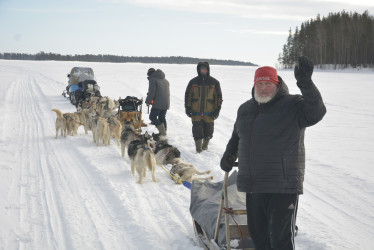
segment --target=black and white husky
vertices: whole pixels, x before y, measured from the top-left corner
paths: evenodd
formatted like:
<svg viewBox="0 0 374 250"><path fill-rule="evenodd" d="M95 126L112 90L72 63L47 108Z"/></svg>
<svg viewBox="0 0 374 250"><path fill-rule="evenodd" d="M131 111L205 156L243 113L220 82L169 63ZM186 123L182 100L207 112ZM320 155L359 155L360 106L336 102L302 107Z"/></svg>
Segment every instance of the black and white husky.
<svg viewBox="0 0 374 250"><path fill-rule="evenodd" d="M155 148L155 143L150 135L146 132L146 134L138 135L136 139L130 142L128 146L128 154L130 158L131 162L131 172L135 178L135 169L139 176L138 184L140 184L143 182L143 178L146 177L146 173L147 167L151 172L153 182L157 182L155 176L156 166L156 162L155 155L152 150Z"/></svg>
<svg viewBox="0 0 374 250"><path fill-rule="evenodd" d="M156 159L159 164L165 165L170 164L177 163L176 159L180 159L181 155L180 151L176 147L169 144L167 140L160 140L156 141L156 146L154 151Z"/></svg>
<svg viewBox="0 0 374 250"><path fill-rule="evenodd" d="M181 158L181 152L174 146L169 144L167 140L162 138L158 138L154 135L152 135L156 140L156 147L154 151L156 159L158 163L164 165L171 164L172 166L171 171L170 169L170 174L174 176L174 180L179 184L181 180L182 181L192 182L192 180L213 180L212 176L200 178L196 177L196 175L201 175L210 174L210 171L201 172L196 169L192 164L188 164L184 162Z"/></svg>
<svg viewBox="0 0 374 250"><path fill-rule="evenodd" d="M125 155L126 147L128 147L128 146L132 140L136 139L136 132L134 124L132 120L130 121L126 121L125 119L122 129L120 141L121 145L121 153L123 158Z"/></svg>

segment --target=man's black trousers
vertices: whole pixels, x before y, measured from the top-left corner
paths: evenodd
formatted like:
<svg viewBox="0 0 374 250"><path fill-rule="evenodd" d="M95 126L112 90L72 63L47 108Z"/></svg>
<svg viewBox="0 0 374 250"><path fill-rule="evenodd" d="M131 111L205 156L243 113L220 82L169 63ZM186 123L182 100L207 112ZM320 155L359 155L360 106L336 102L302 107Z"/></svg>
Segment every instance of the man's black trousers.
<svg viewBox="0 0 374 250"><path fill-rule="evenodd" d="M295 228L298 200L298 194L256 193L247 193L246 197L247 217L249 232L252 238L256 250L291 250L295 249L294 237L295 235Z"/></svg>
<svg viewBox="0 0 374 250"><path fill-rule="evenodd" d="M155 108L152 107L149 117L149 118L154 125L157 126L161 124L162 123L164 123L165 129L167 129L166 116L167 110L163 110Z"/></svg>

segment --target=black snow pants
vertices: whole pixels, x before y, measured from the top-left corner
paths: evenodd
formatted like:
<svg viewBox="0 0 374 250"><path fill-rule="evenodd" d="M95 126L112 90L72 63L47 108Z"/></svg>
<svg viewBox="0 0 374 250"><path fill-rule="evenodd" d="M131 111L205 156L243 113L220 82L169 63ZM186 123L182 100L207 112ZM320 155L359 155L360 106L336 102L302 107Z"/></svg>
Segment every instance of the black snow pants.
<svg viewBox="0 0 374 250"><path fill-rule="evenodd" d="M298 194L258 193L247 193L246 197L247 219L249 231L252 238L256 250L294 250L295 248L294 238L295 234L295 228L298 200Z"/></svg>
<svg viewBox="0 0 374 250"><path fill-rule="evenodd" d="M214 127L214 122L207 122L204 120L200 120L202 121L192 122L193 125L192 130L193 136L195 140L202 139L210 139L213 137Z"/></svg>

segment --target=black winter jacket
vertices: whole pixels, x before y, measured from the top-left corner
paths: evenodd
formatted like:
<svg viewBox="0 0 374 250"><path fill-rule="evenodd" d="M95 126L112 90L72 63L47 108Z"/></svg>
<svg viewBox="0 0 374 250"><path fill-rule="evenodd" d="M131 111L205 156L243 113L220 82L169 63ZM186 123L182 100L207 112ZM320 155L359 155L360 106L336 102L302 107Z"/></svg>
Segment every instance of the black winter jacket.
<svg viewBox="0 0 374 250"><path fill-rule="evenodd" d="M148 77L149 83L149 87L147 95L145 102L147 104L151 104L153 100L153 102L152 107L158 109L165 110L169 109L170 105L170 93L169 84L168 80L165 79L165 75L164 72L159 69L158 69Z"/></svg>
<svg viewBox="0 0 374 250"><path fill-rule="evenodd" d="M304 136L305 128L313 125L320 121L326 113L326 109L319 91L313 83L305 86L300 86L302 95L290 95L287 86L279 76L280 89L274 98L268 103L259 105L254 97L240 106L237 113L237 117L231 139L229 141L224 156L231 155L238 158L239 164L239 170L237 182L238 191L250 193L303 193L303 186L305 166L305 159ZM254 89L252 89L252 97L254 94Z"/></svg>
<svg viewBox="0 0 374 250"><path fill-rule="evenodd" d="M198 76L190 80L185 93L185 107L191 108L192 115L203 116L213 116L214 112L219 112L221 108L222 100L222 94L220 85L219 81L214 78L210 76L210 68L208 62L200 62L197 66L197 70ZM207 67L208 71L206 76L201 75L200 70L201 65Z"/></svg>

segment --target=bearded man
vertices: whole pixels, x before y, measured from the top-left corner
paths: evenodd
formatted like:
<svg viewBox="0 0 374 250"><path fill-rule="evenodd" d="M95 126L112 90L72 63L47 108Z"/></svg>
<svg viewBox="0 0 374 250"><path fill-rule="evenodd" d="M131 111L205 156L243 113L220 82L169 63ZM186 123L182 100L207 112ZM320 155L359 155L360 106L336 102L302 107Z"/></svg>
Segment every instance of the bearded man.
<svg viewBox="0 0 374 250"><path fill-rule="evenodd" d="M239 192L246 192L247 219L249 231L256 249L280 249L284 250L295 249L294 241L296 216L299 195L303 193L303 186L305 166L305 159L304 136L305 128L316 124L325 116L326 109L319 91L311 79L314 67L312 61L305 57L299 57L298 64L295 68L294 73L297 83L302 95L291 95L286 84L278 74L276 69L268 66L258 68L255 73L254 84L252 91L252 99L239 106L232 136L228 143L221 161L221 169L229 173L238 157L238 170L237 187Z"/></svg>

